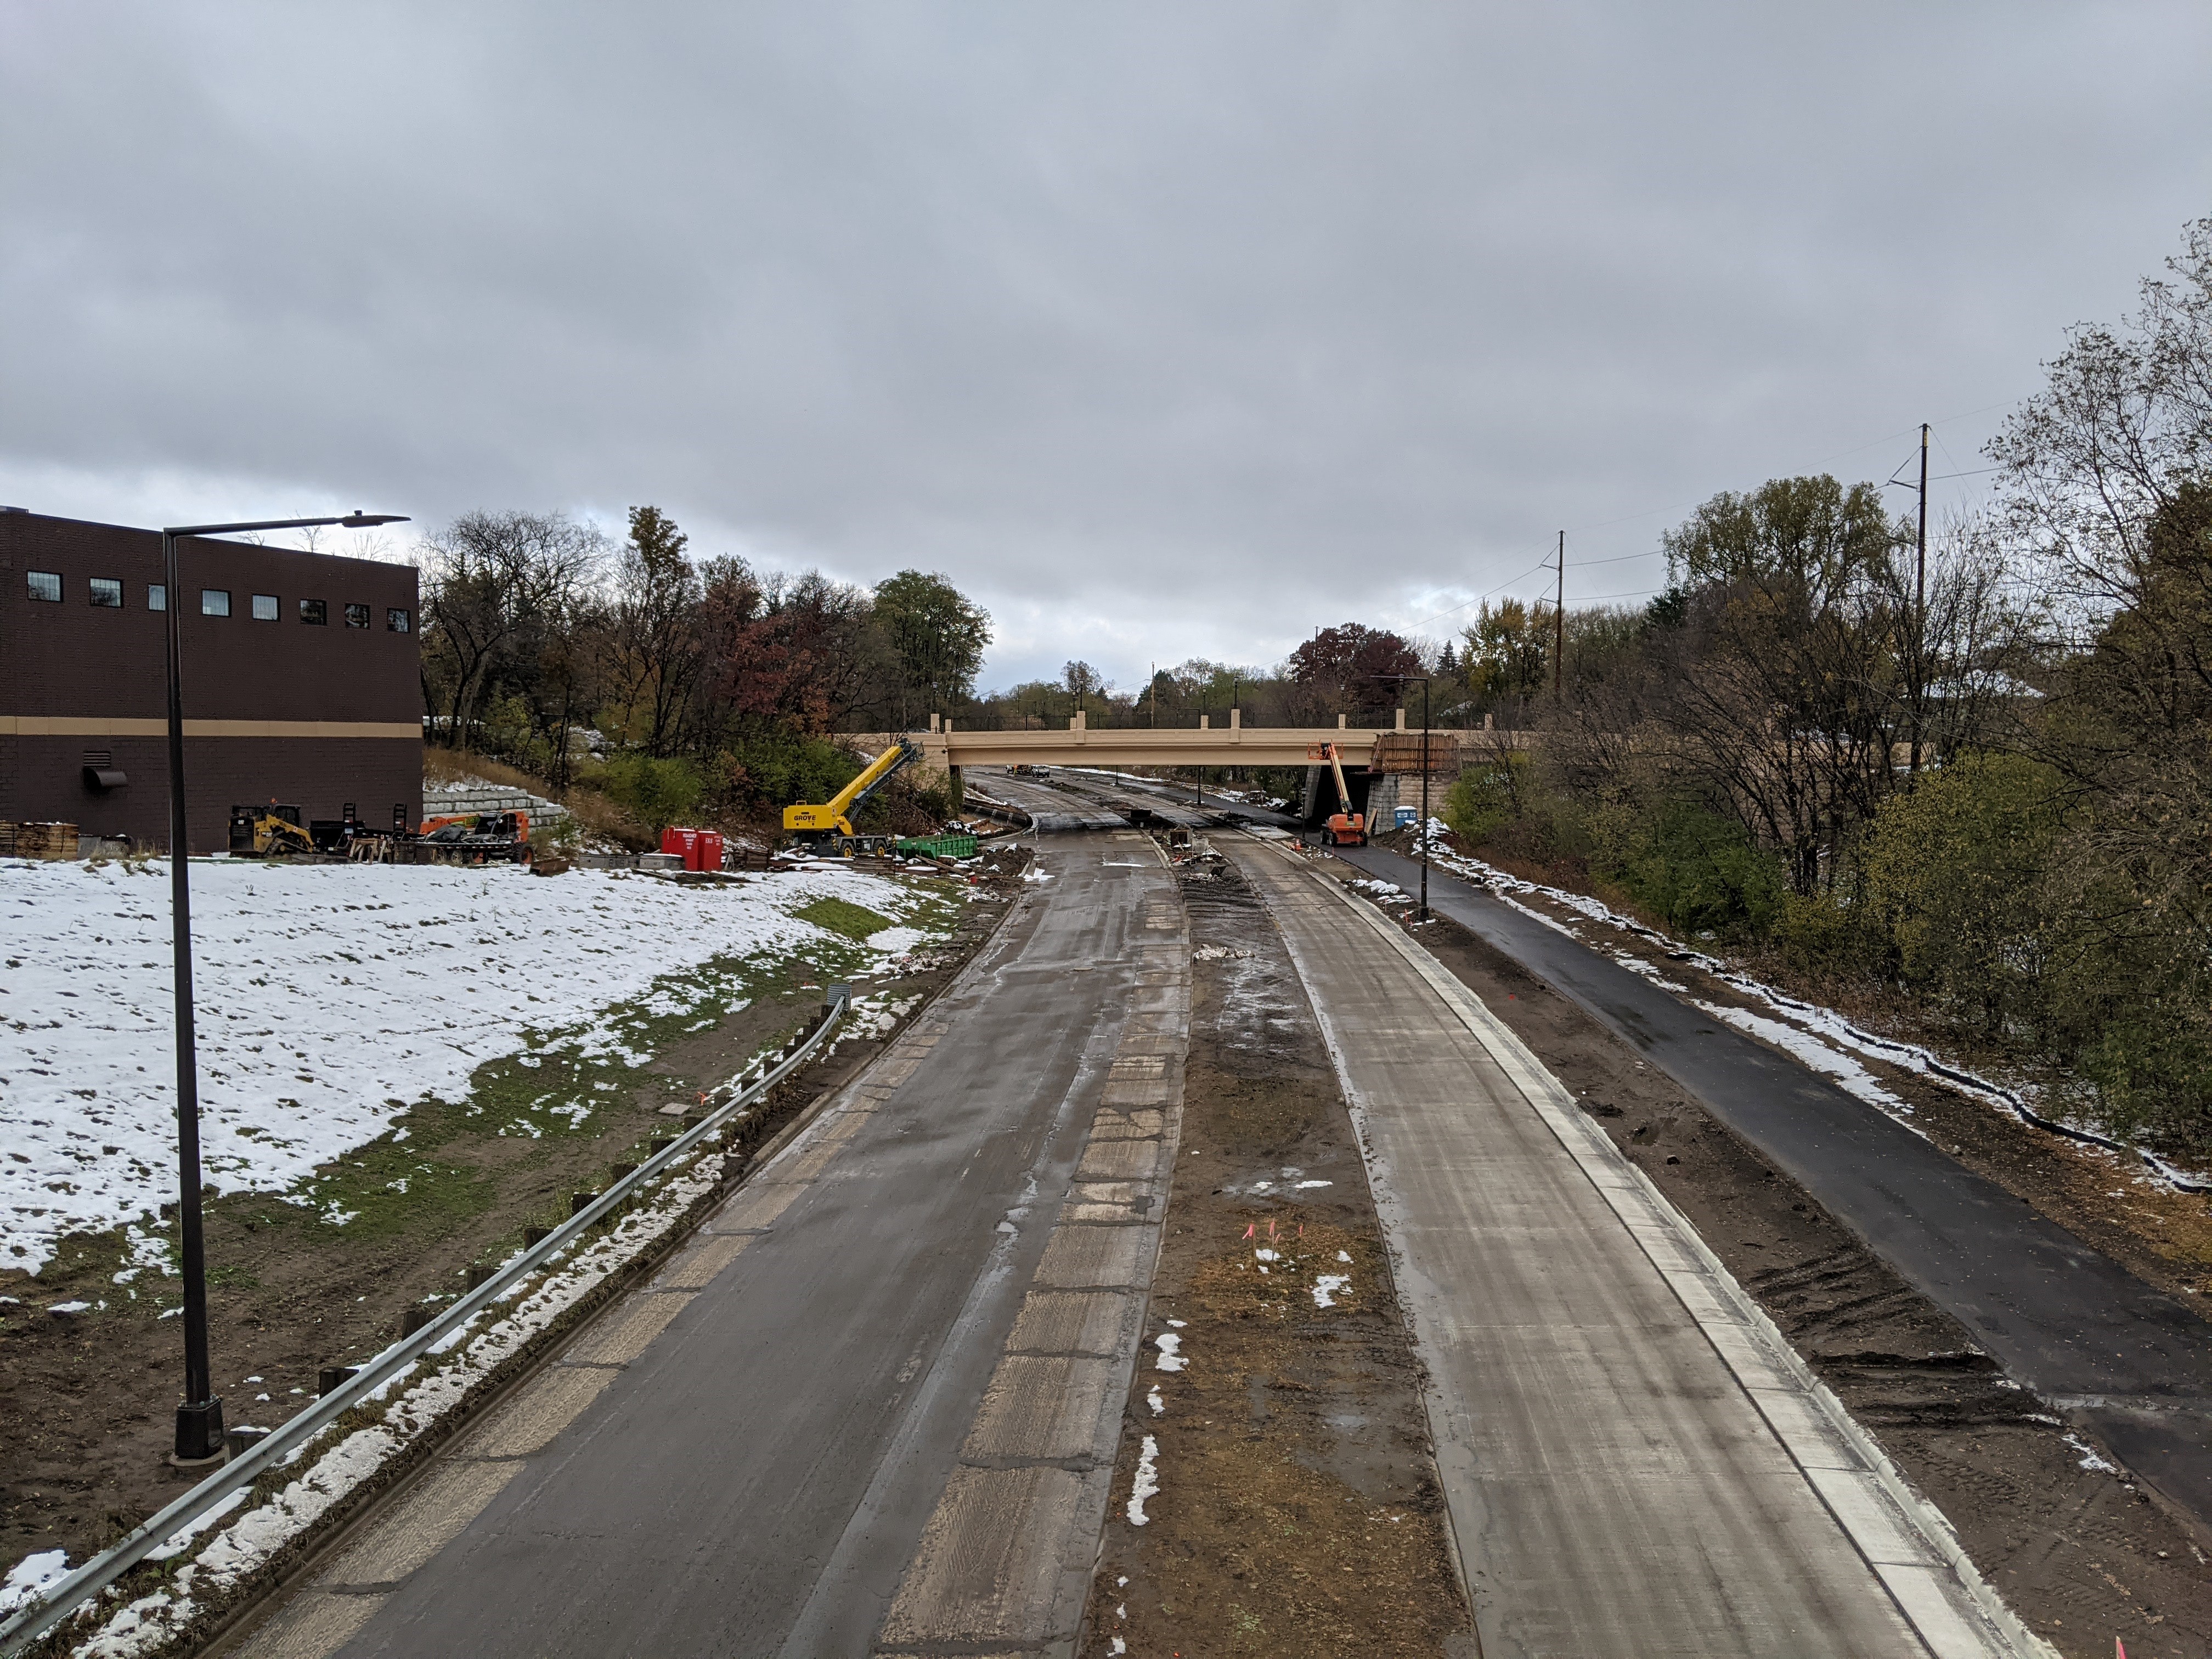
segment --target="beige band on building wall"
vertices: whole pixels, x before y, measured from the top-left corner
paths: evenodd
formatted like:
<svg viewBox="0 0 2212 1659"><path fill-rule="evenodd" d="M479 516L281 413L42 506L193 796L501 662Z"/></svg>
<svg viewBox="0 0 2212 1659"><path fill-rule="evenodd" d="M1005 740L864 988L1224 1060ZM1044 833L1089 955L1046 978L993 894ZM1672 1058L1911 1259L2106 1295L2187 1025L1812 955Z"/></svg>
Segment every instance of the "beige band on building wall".
<svg viewBox="0 0 2212 1659"><path fill-rule="evenodd" d="M422 734L420 722L275 721L185 719L183 734L189 738L353 738L419 739ZM0 737L100 737L114 738L166 736L168 725L162 719L111 719L0 715Z"/></svg>

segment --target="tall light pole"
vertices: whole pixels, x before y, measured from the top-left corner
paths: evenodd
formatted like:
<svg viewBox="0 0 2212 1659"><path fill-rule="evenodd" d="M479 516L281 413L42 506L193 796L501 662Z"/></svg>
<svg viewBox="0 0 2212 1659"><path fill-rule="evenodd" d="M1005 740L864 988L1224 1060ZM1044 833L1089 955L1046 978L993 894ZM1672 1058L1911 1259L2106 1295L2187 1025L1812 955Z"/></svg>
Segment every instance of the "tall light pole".
<svg viewBox="0 0 2212 1659"><path fill-rule="evenodd" d="M402 516L356 512L351 515L164 528L161 532L167 629L167 739L179 1174L179 1224L185 1364L185 1394L176 1413L173 1462L185 1466L215 1461L224 1455L222 1405L211 1385L201 1199L199 1121L191 949L188 858L189 844L184 773L184 738L180 668L183 595L179 579L178 538L333 526L356 529L407 520Z"/></svg>
<svg viewBox="0 0 2212 1659"><path fill-rule="evenodd" d="M1420 746L1421 768L1420 813L1418 845L1419 852L1420 881L1419 920L1425 922L1429 919L1428 894L1429 855L1429 790L1431 765L1430 745L1430 676L1389 675L1374 678L1399 684L1418 682L1424 686Z"/></svg>

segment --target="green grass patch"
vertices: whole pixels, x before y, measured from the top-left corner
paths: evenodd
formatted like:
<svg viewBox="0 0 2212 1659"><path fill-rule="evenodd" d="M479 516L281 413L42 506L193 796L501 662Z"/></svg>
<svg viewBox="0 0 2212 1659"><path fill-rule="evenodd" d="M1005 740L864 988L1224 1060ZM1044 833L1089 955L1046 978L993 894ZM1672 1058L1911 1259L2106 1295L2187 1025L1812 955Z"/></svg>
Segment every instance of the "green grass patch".
<svg viewBox="0 0 2212 1659"><path fill-rule="evenodd" d="M857 904L831 896L815 900L790 914L823 929L856 939L862 939L896 925L891 919Z"/></svg>

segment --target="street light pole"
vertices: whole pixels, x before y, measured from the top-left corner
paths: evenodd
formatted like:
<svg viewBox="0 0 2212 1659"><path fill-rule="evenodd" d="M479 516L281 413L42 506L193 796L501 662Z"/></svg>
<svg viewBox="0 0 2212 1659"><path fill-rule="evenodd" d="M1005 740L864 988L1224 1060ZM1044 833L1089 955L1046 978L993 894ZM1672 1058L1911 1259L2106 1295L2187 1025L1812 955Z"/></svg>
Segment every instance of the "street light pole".
<svg viewBox="0 0 2212 1659"><path fill-rule="evenodd" d="M213 1391L208 1333L188 870L189 839L184 774L184 738L180 665L182 598L178 542L182 537L337 526L357 528L406 520L400 515L356 514L344 516L165 528L161 532L167 645L167 748L173 912L173 965L176 1040L179 1255L183 1279L185 1374L184 1396L176 1412L173 1463L183 1466L217 1461L225 1454L222 1400Z"/></svg>
<svg viewBox="0 0 2212 1659"><path fill-rule="evenodd" d="M1401 684L1418 681L1424 688L1420 748L1421 765L1420 819L1418 830L1420 875L1420 887L1418 918L1422 923L1429 920L1428 891L1429 862L1428 838L1430 769L1431 677L1406 675L1376 675L1375 678Z"/></svg>
<svg viewBox="0 0 2212 1659"><path fill-rule="evenodd" d="M1429 799L1431 775L1430 738L1430 679L1423 678L1423 723L1421 738L1421 812L1419 827L1420 877L1419 919L1425 922L1428 920L1429 835L1427 827L1430 820Z"/></svg>

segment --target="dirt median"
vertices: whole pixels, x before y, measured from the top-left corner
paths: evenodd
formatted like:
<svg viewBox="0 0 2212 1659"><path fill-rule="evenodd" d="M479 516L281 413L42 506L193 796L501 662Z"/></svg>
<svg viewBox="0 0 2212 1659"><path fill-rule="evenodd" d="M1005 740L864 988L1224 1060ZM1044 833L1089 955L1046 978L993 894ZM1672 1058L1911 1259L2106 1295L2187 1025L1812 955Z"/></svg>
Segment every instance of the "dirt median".
<svg viewBox="0 0 2212 1659"><path fill-rule="evenodd" d="M1141 1358L1125 1422L1110 1516L1081 1650L1087 1655L1471 1656L1476 1651L1455 1571L1409 1334L1397 1304L1353 1129L1304 990L1273 924L1234 866L1204 857L1180 866L1195 957L1182 1133ZM1129 1507L1145 1475L1140 1525Z"/></svg>
<svg viewBox="0 0 2212 1659"><path fill-rule="evenodd" d="M2131 1656L2202 1659L2212 1634L2212 1544L2191 1521L2129 1481L2105 1450L2066 1428L1982 1355L1962 1327L1893 1273L1798 1186L1584 1012L1505 955L1446 917L1407 930L1508 1024L1677 1207L1919 1491L1949 1518L1978 1568L2032 1626L2069 1656L2108 1659L2118 1637Z"/></svg>

